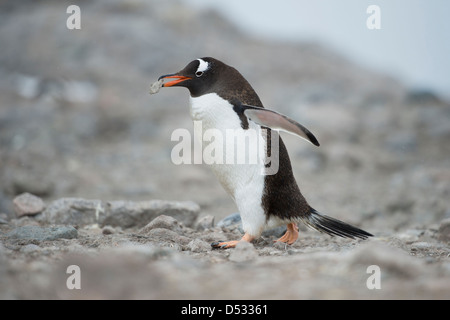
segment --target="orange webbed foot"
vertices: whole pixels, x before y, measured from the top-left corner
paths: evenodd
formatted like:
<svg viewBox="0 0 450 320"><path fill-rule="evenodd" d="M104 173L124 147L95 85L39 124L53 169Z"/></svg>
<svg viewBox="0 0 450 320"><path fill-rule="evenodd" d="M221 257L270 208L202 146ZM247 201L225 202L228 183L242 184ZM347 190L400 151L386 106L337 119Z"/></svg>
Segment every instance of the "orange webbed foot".
<svg viewBox="0 0 450 320"><path fill-rule="evenodd" d="M211 243L212 248L215 249L223 249L234 248L237 244L240 241L217 241L219 242L215 242Z"/></svg>
<svg viewBox="0 0 450 320"><path fill-rule="evenodd" d="M249 235L246 233L242 238L241 240L227 241L220 241L211 243L211 247L214 249L224 249L233 248L240 242L247 241L245 242L250 242L255 239L254 238L254 237Z"/></svg>
<svg viewBox="0 0 450 320"><path fill-rule="evenodd" d="M298 238L299 234L299 230L298 226L294 223L289 223L287 226L287 230L285 234L280 238L277 240L274 241L277 242L281 242L286 243L290 245L294 243Z"/></svg>

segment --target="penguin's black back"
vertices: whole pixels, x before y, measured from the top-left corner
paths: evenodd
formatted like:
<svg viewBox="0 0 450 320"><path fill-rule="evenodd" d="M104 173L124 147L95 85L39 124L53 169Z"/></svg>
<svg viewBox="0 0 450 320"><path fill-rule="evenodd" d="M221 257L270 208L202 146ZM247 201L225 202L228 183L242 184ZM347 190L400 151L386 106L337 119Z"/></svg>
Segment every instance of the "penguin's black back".
<svg viewBox="0 0 450 320"><path fill-rule="evenodd" d="M274 139L279 138L279 167L277 172L272 175L266 175L264 181L264 188L262 200L262 205L264 209L267 219L273 216L287 220L294 220L309 213L310 208L306 200L303 196L296 182L294 177L290 160L287 150L278 132L269 129L267 145L267 157L271 156L272 149L271 144L271 135L275 135Z"/></svg>

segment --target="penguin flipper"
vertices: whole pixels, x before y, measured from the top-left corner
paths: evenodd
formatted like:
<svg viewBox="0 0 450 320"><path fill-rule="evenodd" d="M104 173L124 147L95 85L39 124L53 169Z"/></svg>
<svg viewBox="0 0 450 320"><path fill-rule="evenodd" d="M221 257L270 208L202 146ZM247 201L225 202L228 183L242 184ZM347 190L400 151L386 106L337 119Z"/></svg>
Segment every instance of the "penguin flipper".
<svg viewBox="0 0 450 320"><path fill-rule="evenodd" d="M274 130L279 130L284 131L291 134L296 135L304 139L317 146L320 146L319 142L313 134L306 128L302 125L284 115L274 111L268 109L252 106L242 104L241 106L244 110L244 115L250 120L262 126L267 127Z"/></svg>

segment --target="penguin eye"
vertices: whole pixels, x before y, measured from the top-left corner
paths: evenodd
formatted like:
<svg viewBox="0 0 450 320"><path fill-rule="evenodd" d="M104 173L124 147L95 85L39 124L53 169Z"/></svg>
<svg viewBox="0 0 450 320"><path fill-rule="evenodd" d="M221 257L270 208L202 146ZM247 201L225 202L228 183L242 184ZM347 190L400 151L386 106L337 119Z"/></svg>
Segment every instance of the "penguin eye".
<svg viewBox="0 0 450 320"><path fill-rule="evenodd" d="M203 72L202 71L198 71L194 74L198 77L199 77L203 75Z"/></svg>

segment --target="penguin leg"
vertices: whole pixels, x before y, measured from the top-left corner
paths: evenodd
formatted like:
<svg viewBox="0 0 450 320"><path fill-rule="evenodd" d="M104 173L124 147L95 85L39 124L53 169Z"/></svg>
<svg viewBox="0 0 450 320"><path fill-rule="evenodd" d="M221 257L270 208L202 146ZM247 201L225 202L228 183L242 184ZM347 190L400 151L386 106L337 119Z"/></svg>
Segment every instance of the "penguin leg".
<svg viewBox="0 0 450 320"><path fill-rule="evenodd" d="M224 249L233 248L240 242L244 242L242 241L249 242L254 241L255 237L250 235L247 233L245 233L241 240L230 241L222 242L215 242L211 243L211 247L214 249Z"/></svg>
<svg viewBox="0 0 450 320"><path fill-rule="evenodd" d="M277 240L274 241L276 242L282 242L286 243L290 245L294 243L298 238L299 233L299 229L296 223L291 223L287 224L287 230L285 234L280 238Z"/></svg>

